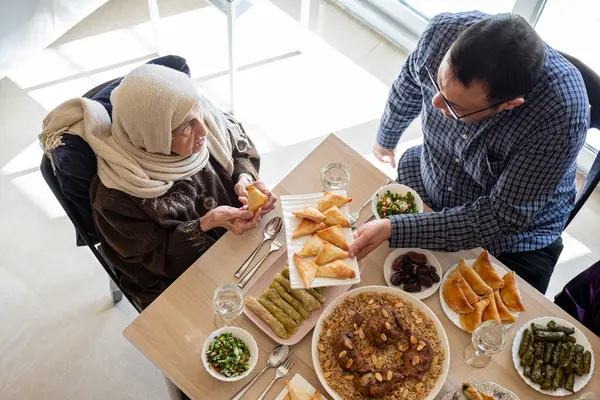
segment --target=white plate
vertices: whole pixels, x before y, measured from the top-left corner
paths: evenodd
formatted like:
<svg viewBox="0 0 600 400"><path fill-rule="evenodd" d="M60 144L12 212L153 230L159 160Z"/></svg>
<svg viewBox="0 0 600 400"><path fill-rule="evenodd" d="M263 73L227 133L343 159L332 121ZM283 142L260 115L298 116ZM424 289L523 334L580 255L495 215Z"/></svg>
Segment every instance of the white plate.
<svg viewBox="0 0 600 400"><path fill-rule="evenodd" d="M399 194L403 196L410 192L413 194L417 208L418 213L423 213L424 209L424 204L421 198L417 192L409 187L401 184L393 183L382 187L373 195L371 203L372 203L372 212L376 219L381 219L377 210L377 206L378 198L382 198L386 191L393 193Z"/></svg>
<svg viewBox="0 0 600 400"><path fill-rule="evenodd" d="M473 381L475 382L470 382L476 390L487 394L493 396L494 399L513 400L520 400L518 396L512 392L504 388L497 384L492 382L478 381ZM462 383L455 388L446 394L441 400L466 400L466 397L462 393Z"/></svg>
<svg viewBox="0 0 600 400"><path fill-rule="evenodd" d="M317 207L318 203L323 197L323 193L315 193L313 194L280 196L284 224L286 231L286 237L288 252L288 261L290 268L290 280L292 288L296 289L305 288L304 282L302 280L293 261L293 255L300 252L304 246L306 241L312 236L308 235L293 239L292 234L296 229L301 220L292 214L292 212L301 210L307 207ZM342 260L351 268L355 271L356 277L352 279L340 279L316 277L312 282L311 287L321 287L351 285L356 284L360 282L360 273L358 264L355 258L347 258ZM353 237L351 228L342 228L348 247L353 243ZM349 208L347 204L339 208L346 218L349 218ZM346 191L332 191L335 193L346 197ZM314 257L309 257L310 260L314 260Z"/></svg>
<svg viewBox="0 0 600 400"><path fill-rule="evenodd" d="M202 350L202 358L203 364L207 372L216 379L226 382L232 382L241 380L250 374L255 367L258 359L258 346L252 335L245 330L237 327L232 326L230 327L224 327L213 332L209 335L204 343ZM206 353L212 340L223 333L232 333L233 337L240 339L246 344L250 353L250 357L248 370L243 374L233 377L226 377L213 370L208 363Z"/></svg>
<svg viewBox="0 0 600 400"><path fill-rule="evenodd" d="M430 288L427 288L419 292L409 293L419 299L424 299L434 294L440 286L441 279L443 274L441 266L436 257L430 252L426 250L415 248L401 248L393 251L387 258L384 264L383 272L384 274L384 278L388 286L402 290L402 286L396 286L391 283L391 277L395 271L393 269L393 261L402 255L412 251L426 255L428 264L434 267L440 278L438 282L433 284Z"/></svg>
<svg viewBox="0 0 600 400"><path fill-rule="evenodd" d="M447 304L443 297L442 290L439 291L440 302L443 310L449 319L458 327L463 330L462 326L460 322L460 315L452 310ZM500 275L502 278L508 271L502 267L494 263L492 264L495 269ZM442 286L447 279L449 275L457 266L456 264L446 272L440 283ZM467 260L467 265L472 266L475 261L474 259L470 259L472 260ZM515 316L516 320L520 314L519 312L514 312L510 312ZM514 324L504 324L505 328L509 328Z"/></svg>
<svg viewBox="0 0 600 400"><path fill-rule="evenodd" d="M364 286L349 291L340 296L325 309L318 321L314 329L311 347L312 356L314 369L322 385L334 400L343 400L328 384L323 375L323 371L319 361L319 351L317 347L321 330L324 323L324 319L328 317L334 309L348 297L354 297L362 293L388 293L397 296L405 302L410 302L419 311L423 313L432 320L439 336L441 342L441 346L445 354L441 374L438 378L434 387L424 400L433 400L442 388L446 379L449 370L450 362L450 351L448 339L445 330L437 317L429 307L420 300L408 293L396 288L381 286Z"/></svg>
<svg viewBox="0 0 600 400"><path fill-rule="evenodd" d="M314 396L316 389L307 381L300 374L296 374L290 381L292 383L300 389L304 390L308 395ZM289 392L287 385L279 394L274 400L283 400ZM321 394L321 400L327 400L327 398Z"/></svg>
<svg viewBox="0 0 600 400"><path fill-rule="evenodd" d="M551 390L542 390L539 384L535 384L528 378L524 376L523 369L520 365L520 359L518 355L519 346L525 329L530 327L532 323L540 324L545 326L548 322L552 320L559 324L575 328L575 332L573 335L579 344L587 351L591 351L591 366L589 374L582 376L575 375L574 386L575 393L583 389L590 380L593 374L595 365L594 351L586 336L575 326L569 322L559 318L551 317L540 317L529 321L523 325L517 333L513 342L512 351L512 355L514 366L521 377L526 383L537 391L544 394L554 396L565 396L573 394L564 388L560 388L555 391Z"/></svg>

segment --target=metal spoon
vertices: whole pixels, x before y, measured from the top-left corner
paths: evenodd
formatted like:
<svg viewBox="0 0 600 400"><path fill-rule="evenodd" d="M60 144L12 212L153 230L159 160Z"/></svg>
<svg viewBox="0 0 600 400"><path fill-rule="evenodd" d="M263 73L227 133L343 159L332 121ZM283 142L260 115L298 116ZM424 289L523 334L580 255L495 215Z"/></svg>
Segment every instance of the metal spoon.
<svg viewBox="0 0 600 400"><path fill-rule="evenodd" d="M237 271L234 275L236 278L240 278L245 272L248 268L261 247L265 242L274 238L278 234L282 227L282 221L281 217L275 217L270 220L264 227L264 236L263 240L256 248L253 252Z"/></svg>
<svg viewBox="0 0 600 400"><path fill-rule="evenodd" d="M267 361L267 365L262 369L262 371L234 395L230 400L240 400L243 396L249 389L267 369L272 368L276 368L280 366L287 357L291 349L286 345L279 345L274 348L269 356Z"/></svg>

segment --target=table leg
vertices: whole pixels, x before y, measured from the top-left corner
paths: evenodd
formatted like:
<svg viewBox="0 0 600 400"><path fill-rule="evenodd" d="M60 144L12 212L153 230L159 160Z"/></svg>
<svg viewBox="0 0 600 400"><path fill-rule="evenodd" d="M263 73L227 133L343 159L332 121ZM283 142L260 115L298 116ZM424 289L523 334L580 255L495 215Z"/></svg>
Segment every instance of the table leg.
<svg viewBox="0 0 600 400"><path fill-rule="evenodd" d="M155 41L156 51L159 56L165 55L163 53L160 37L160 19L158 5L157 0L148 0L148 6L152 27Z"/></svg>
<svg viewBox="0 0 600 400"><path fill-rule="evenodd" d="M237 18L236 1L228 1L229 9L227 14L228 22L228 40L229 62L230 88L230 111L233 115L235 111L235 84L237 76L237 65L236 50L235 46L236 42L236 20Z"/></svg>
<svg viewBox="0 0 600 400"><path fill-rule="evenodd" d="M311 0L301 0L300 23L301 32L300 43L300 51L303 52L305 48L307 39L309 32L310 12Z"/></svg>

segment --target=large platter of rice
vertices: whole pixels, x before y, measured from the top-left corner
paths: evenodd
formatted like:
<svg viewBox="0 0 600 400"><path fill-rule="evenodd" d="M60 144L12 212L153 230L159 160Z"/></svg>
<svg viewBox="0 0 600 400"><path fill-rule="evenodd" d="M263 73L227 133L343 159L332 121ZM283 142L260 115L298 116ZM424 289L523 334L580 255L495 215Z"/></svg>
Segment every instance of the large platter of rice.
<svg viewBox="0 0 600 400"><path fill-rule="evenodd" d="M440 322L430 308L410 294L396 288L381 286L365 286L350 291L340 296L326 308L318 320L314 330L312 342L312 355L315 371L321 383L334 400L368 400L373 398L362 396L355 387L349 373L344 371L335 361L337 356L328 338L341 334L348 329L352 330L352 318L357 312L367 318L372 313L378 312L381 306L387 304L395 308L400 315L411 328L415 335L426 339L431 345L435 354L428 372L420 380L410 377L403 379L382 399L389 400L433 400L442 388L449 370L450 356L448 338ZM377 350L364 340L358 346L368 360L373 360L375 369L396 369L403 362L398 358L399 348L392 345Z"/></svg>

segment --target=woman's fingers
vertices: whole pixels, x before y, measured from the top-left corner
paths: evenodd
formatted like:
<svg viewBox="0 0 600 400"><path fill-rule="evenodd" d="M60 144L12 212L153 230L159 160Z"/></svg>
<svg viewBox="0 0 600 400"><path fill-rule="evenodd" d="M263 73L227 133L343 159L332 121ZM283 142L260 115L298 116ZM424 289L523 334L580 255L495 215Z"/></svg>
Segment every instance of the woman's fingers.
<svg viewBox="0 0 600 400"><path fill-rule="evenodd" d="M247 206L248 202L248 201L247 197L241 196L239 196L238 199L242 204L243 206Z"/></svg>

